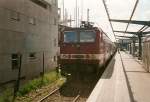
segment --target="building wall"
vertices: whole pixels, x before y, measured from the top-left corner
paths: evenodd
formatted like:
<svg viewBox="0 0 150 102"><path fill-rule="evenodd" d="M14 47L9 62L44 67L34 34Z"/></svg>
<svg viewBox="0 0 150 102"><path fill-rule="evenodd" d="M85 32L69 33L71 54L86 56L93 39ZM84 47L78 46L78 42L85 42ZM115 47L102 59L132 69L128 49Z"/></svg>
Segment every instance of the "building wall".
<svg viewBox="0 0 150 102"><path fill-rule="evenodd" d="M47 5L47 8L44 8L38 5L30 0L0 0L0 83L4 83L9 81L14 80L17 78L18 69L12 69L12 54L15 54L20 53L22 56L22 61L21 65L22 65L21 75L22 77L26 77L26 79L29 79L34 77L39 76L42 71L43 61L43 54L44 56L44 67L46 71L52 70L56 67L57 63L55 59L57 55L58 49L57 41L58 31L58 27L57 0L51 0L51 3L45 2L43 3ZM33 58L30 57L35 57Z"/></svg>

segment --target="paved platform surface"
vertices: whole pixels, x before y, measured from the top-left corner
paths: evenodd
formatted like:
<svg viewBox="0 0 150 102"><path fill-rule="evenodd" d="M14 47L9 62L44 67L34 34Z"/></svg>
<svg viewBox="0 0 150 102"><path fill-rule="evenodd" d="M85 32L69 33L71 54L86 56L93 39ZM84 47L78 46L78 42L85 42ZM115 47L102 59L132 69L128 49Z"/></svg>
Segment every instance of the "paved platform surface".
<svg viewBox="0 0 150 102"><path fill-rule="evenodd" d="M143 67L141 62L134 58L130 55L124 52L120 52L120 55L118 52L112 61L110 63L103 74L101 78L98 82L90 96L87 101L88 102L150 102L150 73L147 73Z"/></svg>

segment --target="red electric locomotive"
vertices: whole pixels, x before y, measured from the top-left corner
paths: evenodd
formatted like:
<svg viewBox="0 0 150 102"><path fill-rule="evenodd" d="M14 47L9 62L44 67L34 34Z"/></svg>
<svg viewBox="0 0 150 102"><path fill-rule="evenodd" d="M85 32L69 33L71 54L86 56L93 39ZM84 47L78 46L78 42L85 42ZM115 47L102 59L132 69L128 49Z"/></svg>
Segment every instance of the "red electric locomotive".
<svg viewBox="0 0 150 102"><path fill-rule="evenodd" d="M115 52L115 45L109 38L102 30L97 28L98 27L86 26L88 27L72 28L66 28L61 32L60 37L60 55L59 62L61 67L61 71L64 72L68 73L79 72L79 71L84 72L93 72L98 73L100 69L108 60Z"/></svg>

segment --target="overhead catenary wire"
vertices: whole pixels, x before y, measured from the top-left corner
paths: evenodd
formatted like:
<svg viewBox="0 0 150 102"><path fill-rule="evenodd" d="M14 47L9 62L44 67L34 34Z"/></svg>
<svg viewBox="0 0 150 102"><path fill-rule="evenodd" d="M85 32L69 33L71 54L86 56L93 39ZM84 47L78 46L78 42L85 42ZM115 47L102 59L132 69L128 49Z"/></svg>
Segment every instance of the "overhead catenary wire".
<svg viewBox="0 0 150 102"><path fill-rule="evenodd" d="M78 6L78 12L77 16L78 14L77 18L79 19L77 19L78 23L79 24L77 24L79 28L80 24L80 8Z"/></svg>
<svg viewBox="0 0 150 102"><path fill-rule="evenodd" d="M81 0L81 21L83 21L83 14L84 4L84 0Z"/></svg>
<svg viewBox="0 0 150 102"><path fill-rule="evenodd" d="M115 40L116 41L117 41L116 38L114 31L113 26L110 20L110 16L108 10L105 0L102 0L106 11L109 22L114 36Z"/></svg>
<svg viewBox="0 0 150 102"><path fill-rule="evenodd" d="M63 5L62 9L63 7L63 23L65 19L65 17L64 13L65 13L64 1L64 0L62 2L62 7Z"/></svg>
<svg viewBox="0 0 150 102"><path fill-rule="evenodd" d="M76 15L75 13L76 17L75 19L76 21L76 28L78 25L78 20L77 22L78 18L78 6L77 8L78 4L77 5L78 1L76 0L75 7Z"/></svg>

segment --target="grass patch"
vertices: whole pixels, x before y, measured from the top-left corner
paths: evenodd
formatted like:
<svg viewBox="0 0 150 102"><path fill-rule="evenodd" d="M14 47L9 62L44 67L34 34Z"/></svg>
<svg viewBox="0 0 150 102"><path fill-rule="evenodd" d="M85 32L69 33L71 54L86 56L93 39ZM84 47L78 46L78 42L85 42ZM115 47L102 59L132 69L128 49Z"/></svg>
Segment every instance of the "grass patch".
<svg viewBox="0 0 150 102"><path fill-rule="evenodd" d="M40 77L32 80L25 84L26 85L21 86L18 92L17 93L17 97L23 97L30 92L37 89L42 87L45 86L46 86L55 82L57 82L57 85L58 87L62 85L62 84L67 80L60 75L62 74L58 74L56 71L52 71L50 72L45 74L44 77ZM4 88L4 90L1 94L0 92L0 102L12 102L13 98L14 90L14 88Z"/></svg>
<svg viewBox="0 0 150 102"><path fill-rule="evenodd" d="M17 96L23 96L30 92L30 91L35 90L41 87L52 83L58 79L61 78L61 75L56 72L57 71L52 71L52 72L45 74L43 78L42 77L34 79L35 80L28 81L30 82L21 87L17 94Z"/></svg>
<svg viewBox="0 0 150 102"><path fill-rule="evenodd" d="M0 102L12 102L13 98L13 89L7 88L9 89L6 89L2 94L1 92L0 98Z"/></svg>

